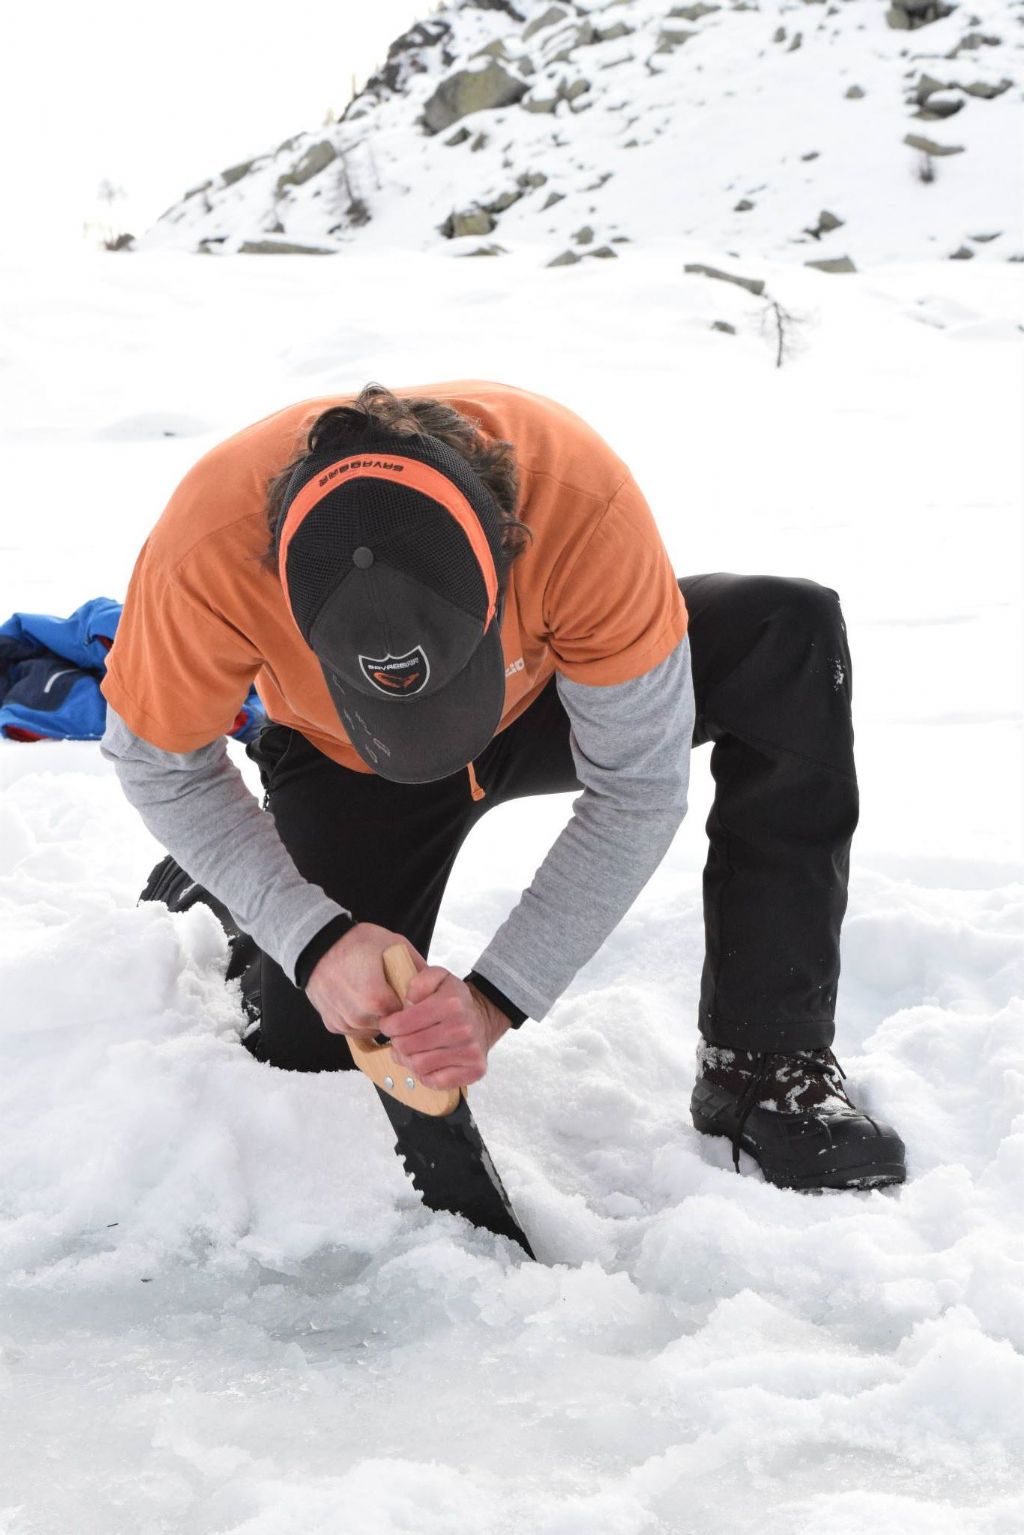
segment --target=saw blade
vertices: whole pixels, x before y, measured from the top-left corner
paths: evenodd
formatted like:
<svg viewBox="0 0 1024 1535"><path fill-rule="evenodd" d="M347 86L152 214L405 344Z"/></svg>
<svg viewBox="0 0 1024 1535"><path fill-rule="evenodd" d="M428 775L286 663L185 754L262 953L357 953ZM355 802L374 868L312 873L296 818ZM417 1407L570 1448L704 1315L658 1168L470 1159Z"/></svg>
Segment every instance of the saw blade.
<svg viewBox="0 0 1024 1535"><path fill-rule="evenodd" d="M444 1116L423 1114L404 1104L374 1084L396 1135L396 1149L408 1174L429 1209L460 1215L476 1226L515 1241L531 1259L535 1257L477 1127L464 1095L452 1112Z"/></svg>

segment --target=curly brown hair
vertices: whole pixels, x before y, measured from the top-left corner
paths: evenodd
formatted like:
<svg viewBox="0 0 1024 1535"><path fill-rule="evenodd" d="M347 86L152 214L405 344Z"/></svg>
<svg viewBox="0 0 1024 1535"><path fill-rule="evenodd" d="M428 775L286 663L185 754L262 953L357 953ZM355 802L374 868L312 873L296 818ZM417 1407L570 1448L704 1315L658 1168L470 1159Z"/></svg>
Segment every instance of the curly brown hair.
<svg viewBox="0 0 1024 1535"><path fill-rule="evenodd" d="M270 479L267 490L266 515L269 542L260 562L267 568L277 571L276 532L281 519L285 494L293 473L313 453L325 450L358 451L376 431L402 435L430 435L457 451L487 487L496 502L502 522L502 545L509 563L521 554L532 535L529 528L517 517L518 477L514 443L489 438L480 430L478 420L433 397L398 396L381 384L372 381L364 386L353 404L332 407L321 413L311 425L304 451Z"/></svg>

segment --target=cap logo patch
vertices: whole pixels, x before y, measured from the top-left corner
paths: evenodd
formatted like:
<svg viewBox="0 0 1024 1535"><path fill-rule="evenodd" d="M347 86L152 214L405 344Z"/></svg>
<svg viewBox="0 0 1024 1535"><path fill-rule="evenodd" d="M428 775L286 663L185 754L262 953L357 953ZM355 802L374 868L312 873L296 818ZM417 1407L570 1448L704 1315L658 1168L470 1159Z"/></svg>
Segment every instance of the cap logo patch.
<svg viewBox="0 0 1024 1535"><path fill-rule="evenodd" d="M386 656L378 659L359 654L359 663L365 677L377 691L391 697L404 697L413 696L422 691L428 681L430 672L429 663L422 648L418 647L401 657Z"/></svg>

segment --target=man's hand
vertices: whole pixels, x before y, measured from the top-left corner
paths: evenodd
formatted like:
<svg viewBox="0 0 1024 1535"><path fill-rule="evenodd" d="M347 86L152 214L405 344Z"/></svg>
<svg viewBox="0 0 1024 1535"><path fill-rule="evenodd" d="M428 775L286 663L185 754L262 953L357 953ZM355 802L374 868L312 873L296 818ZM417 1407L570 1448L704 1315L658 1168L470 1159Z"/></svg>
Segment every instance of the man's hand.
<svg viewBox="0 0 1024 1535"><path fill-rule="evenodd" d="M477 990L441 967L424 966L410 982L404 1009L388 1018L384 1031L391 1037L393 1055L399 1064L412 1072L424 1085L435 1088L464 1086L480 1079L486 1072L488 1051L510 1026L508 1018Z"/></svg>
<svg viewBox="0 0 1024 1535"><path fill-rule="evenodd" d="M352 928L323 955L313 969L306 987L306 994L317 1009L328 1031L369 1040L380 1032L391 1033L382 1021L401 1011L401 1003L385 977L382 955L393 944L403 944L408 950L418 971L424 971L426 962L403 936L374 924L360 923Z"/></svg>

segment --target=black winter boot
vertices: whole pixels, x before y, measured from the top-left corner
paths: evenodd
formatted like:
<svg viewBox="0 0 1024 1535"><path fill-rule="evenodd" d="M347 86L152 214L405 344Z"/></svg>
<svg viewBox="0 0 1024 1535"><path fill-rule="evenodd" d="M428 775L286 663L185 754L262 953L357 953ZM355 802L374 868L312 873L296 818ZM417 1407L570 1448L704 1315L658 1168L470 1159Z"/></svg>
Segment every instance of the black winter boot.
<svg viewBox="0 0 1024 1535"><path fill-rule="evenodd" d="M855 1108L843 1087L844 1074L830 1048L783 1052L758 1052L713 1046L702 1040L698 1048L698 1074L691 1101L692 1122L701 1133L726 1136L732 1141L734 1165L738 1173L741 1146L759 1162L767 1182L783 1187L806 1190L872 1188L905 1181L905 1147L894 1129Z"/></svg>

